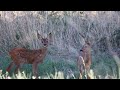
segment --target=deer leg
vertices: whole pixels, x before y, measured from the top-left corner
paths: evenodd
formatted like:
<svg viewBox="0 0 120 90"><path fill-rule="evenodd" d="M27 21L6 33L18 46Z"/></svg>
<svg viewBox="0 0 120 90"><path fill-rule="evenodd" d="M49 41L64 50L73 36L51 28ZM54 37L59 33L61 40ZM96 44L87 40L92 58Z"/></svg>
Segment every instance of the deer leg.
<svg viewBox="0 0 120 90"><path fill-rule="evenodd" d="M83 74L84 70L83 65L80 65L79 69L80 73L80 79L82 79Z"/></svg>
<svg viewBox="0 0 120 90"><path fill-rule="evenodd" d="M79 79L82 79L82 74L80 73Z"/></svg>
<svg viewBox="0 0 120 90"><path fill-rule="evenodd" d="M18 64L17 66L16 64L15 73L18 73L18 70L20 70L20 64Z"/></svg>
<svg viewBox="0 0 120 90"><path fill-rule="evenodd" d="M90 67L87 67L86 70L87 75L87 79L91 79L90 75L89 77Z"/></svg>
<svg viewBox="0 0 120 90"><path fill-rule="evenodd" d="M7 67L6 71L9 72L10 72L10 71L14 64L14 62L11 62L9 66Z"/></svg>
<svg viewBox="0 0 120 90"><path fill-rule="evenodd" d="M88 73L86 69L87 68L84 69L85 77L87 80Z"/></svg>
<svg viewBox="0 0 120 90"><path fill-rule="evenodd" d="M32 66L33 72L33 76L35 76L37 80L38 76L38 63L33 63Z"/></svg>

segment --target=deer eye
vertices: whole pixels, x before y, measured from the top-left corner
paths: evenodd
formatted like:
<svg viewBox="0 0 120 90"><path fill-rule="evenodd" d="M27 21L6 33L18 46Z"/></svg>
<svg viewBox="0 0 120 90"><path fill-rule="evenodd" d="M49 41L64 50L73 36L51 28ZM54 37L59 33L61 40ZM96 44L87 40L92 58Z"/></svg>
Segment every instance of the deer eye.
<svg viewBox="0 0 120 90"><path fill-rule="evenodd" d="M45 42L48 42L48 39L45 39Z"/></svg>
<svg viewBox="0 0 120 90"><path fill-rule="evenodd" d="M42 39L41 42L44 43L44 39Z"/></svg>
<svg viewBox="0 0 120 90"><path fill-rule="evenodd" d="M79 51L84 51L82 49Z"/></svg>

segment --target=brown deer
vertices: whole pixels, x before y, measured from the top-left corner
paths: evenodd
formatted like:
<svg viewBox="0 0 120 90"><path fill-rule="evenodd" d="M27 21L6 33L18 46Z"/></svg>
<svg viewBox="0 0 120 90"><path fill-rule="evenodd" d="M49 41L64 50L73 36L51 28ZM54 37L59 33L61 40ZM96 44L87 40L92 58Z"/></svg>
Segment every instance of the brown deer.
<svg viewBox="0 0 120 90"><path fill-rule="evenodd" d="M85 43L81 49L79 53L79 55L77 59L77 65L80 72L80 78L82 78L84 71L87 75L86 78L87 78L91 79L90 78L88 74L88 72L89 72L92 60L91 59L91 45L89 41L85 41Z"/></svg>
<svg viewBox="0 0 120 90"><path fill-rule="evenodd" d="M33 75L37 77L36 78L38 77L38 64L43 62L43 61L45 57L47 52L47 48L51 40L52 36L52 35L50 32L47 38L43 38L37 31L37 36L39 40L40 38L42 45L43 43L43 47L37 50L31 50L23 48L15 48L10 51L9 54L11 57L12 61L8 67L7 70L9 73L10 71L14 64L15 66L16 64L15 72L18 72L18 69L20 69L21 65L26 64L32 64L32 67Z"/></svg>

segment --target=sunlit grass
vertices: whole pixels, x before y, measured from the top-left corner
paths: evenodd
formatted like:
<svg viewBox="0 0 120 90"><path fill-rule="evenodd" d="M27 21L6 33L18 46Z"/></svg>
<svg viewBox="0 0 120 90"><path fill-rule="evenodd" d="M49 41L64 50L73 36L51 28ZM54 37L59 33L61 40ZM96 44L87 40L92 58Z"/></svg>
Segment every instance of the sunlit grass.
<svg viewBox="0 0 120 90"><path fill-rule="evenodd" d="M48 57L47 57L42 64L39 64L39 79L79 79L79 71L76 65L75 61L71 62L70 62L66 60L61 60L61 58L57 58L54 60L53 60ZM93 61L90 72L87 74L89 75L91 79L117 79L117 75L116 71L117 72L115 64L112 59L113 58L107 58L109 57L105 56L100 58L96 57L98 58L93 58ZM35 79L34 75L33 77L32 74L32 66L29 64L23 65L22 69L21 67L21 72L18 72L18 74L14 74L14 71L15 67L9 72L11 73L6 72L6 69L11 61L11 59L7 57L0 57L0 62L1 60L0 65L1 63L0 68L0 79ZM84 75L82 79L86 79Z"/></svg>
<svg viewBox="0 0 120 90"><path fill-rule="evenodd" d="M36 79L36 77L31 75L30 73L30 75L26 75L25 72L20 72L19 70L18 74L14 74L11 76L10 77L7 71L5 74L2 74L2 69L0 72L0 79ZM60 71L58 71L56 70L55 74L48 74L45 76L39 76L38 79L78 79L80 78L75 77L75 76L73 73L71 78L68 74L67 77L65 77L64 72ZM107 74L104 78L101 78L101 76L98 77L94 75L93 69L92 71L91 69L89 75L91 79L117 79L117 77L115 76L111 76ZM85 79L86 78L81 78L81 79Z"/></svg>

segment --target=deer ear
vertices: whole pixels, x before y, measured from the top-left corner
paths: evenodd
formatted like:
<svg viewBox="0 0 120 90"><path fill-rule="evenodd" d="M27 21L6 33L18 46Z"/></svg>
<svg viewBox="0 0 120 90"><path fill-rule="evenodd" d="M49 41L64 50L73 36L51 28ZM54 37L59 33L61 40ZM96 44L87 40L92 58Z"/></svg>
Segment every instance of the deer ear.
<svg viewBox="0 0 120 90"><path fill-rule="evenodd" d="M37 35L38 39L42 39L42 37L37 31Z"/></svg>
<svg viewBox="0 0 120 90"><path fill-rule="evenodd" d="M53 41L52 37L52 33L49 33L48 37L50 45L51 44L52 46Z"/></svg>
<svg viewBox="0 0 120 90"><path fill-rule="evenodd" d="M49 39L52 40L52 33L50 31L49 35Z"/></svg>
<svg viewBox="0 0 120 90"><path fill-rule="evenodd" d="M90 41L86 41L86 44L90 46L91 46L91 45Z"/></svg>

